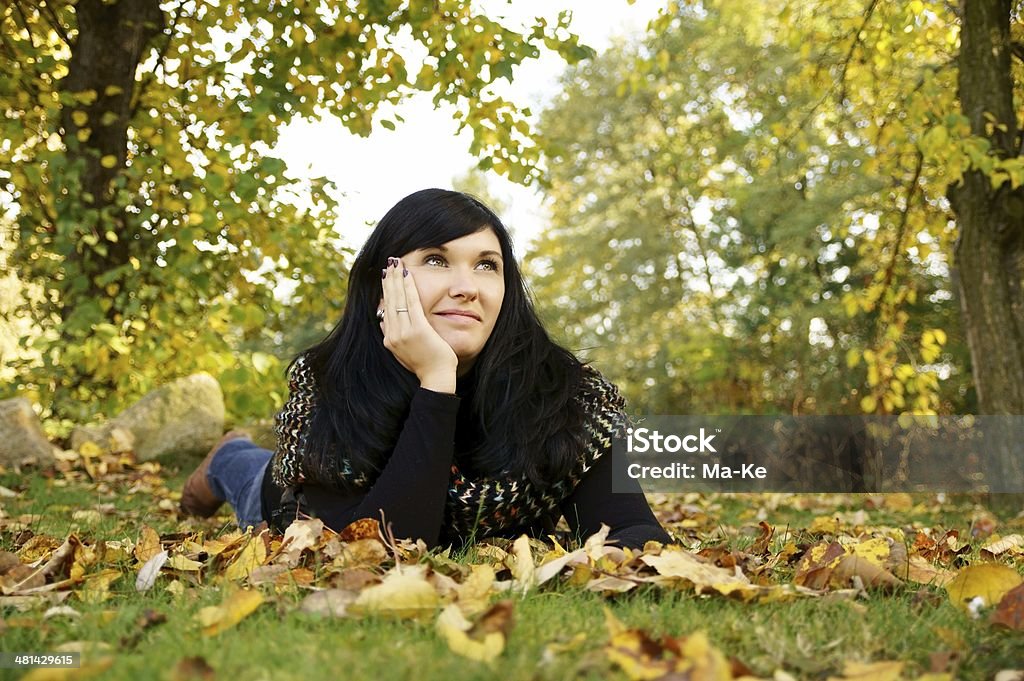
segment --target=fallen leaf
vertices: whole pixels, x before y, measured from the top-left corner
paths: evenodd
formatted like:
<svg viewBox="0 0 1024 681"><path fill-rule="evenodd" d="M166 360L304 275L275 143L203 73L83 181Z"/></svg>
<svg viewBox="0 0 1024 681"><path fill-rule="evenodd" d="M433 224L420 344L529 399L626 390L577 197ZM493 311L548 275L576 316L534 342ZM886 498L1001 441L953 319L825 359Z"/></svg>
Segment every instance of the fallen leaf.
<svg viewBox="0 0 1024 681"><path fill-rule="evenodd" d="M524 593L537 584L536 571L528 536L522 535L513 543L512 559L509 566L517 589Z"/></svg>
<svg viewBox="0 0 1024 681"><path fill-rule="evenodd" d="M467 658L488 663L494 660L504 650L507 634L512 625L512 601L506 600L497 603L481 616L475 624L467 620L457 604L450 604L441 612L436 623L437 630L445 639L450 649L457 654Z"/></svg>
<svg viewBox="0 0 1024 681"><path fill-rule="evenodd" d="M379 538L381 535L379 522L373 519L363 518L352 523L345 527L339 535L340 540L344 542L352 541L360 539Z"/></svg>
<svg viewBox="0 0 1024 681"><path fill-rule="evenodd" d="M168 559L166 563L167 567L181 571L199 571L204 567L204 563L192 560L181 554L176 554Z"/></svg>
<svg viewBox="0 0 1024 681"><path fill-rule="evenodd" d="M732 679L732 664L719 650L712 646L705 633L700 631L678 638L665 638L660 641L653 640L645 631L630 629L612 635L605 649L608 659L622 670L633 681L643 681L662 678L697 679L704 681L728 681Z"/></svg>
<svg viewBox="0 0 1024 681"><path fill-rule="evenodd" d="M472 565L470 573L461 584L456 587L456 598L459 606L463 613L472 615L485 609L491 595L496 576L493 568L489 565Z"/></svg>
<svg viewBox="0 0 1024 681"><path fill-rule="evenodd" d="M300 519L292 522L288 527L284 536L283 550L275 560L275 562L282 562L294 568L300 562L302 551L315 548L318 544L324 529L324 522L319 519Z"/></svg>
<svg viewBox="0 0 1024 681"><path fill-rule="evenodd" d="M758 537L752 545L750 552L755 555L762 556L768 554L771 541L774 535L774 528L764 521L759 521L759 527L761 531Z"/></svg>
<svg viewBox="0 0 1024 681"><path fill-rule="evenodd" d="M233 627L257 609L265 601L262 595L258 590L250 589L244 589L233 592L220 605L205 607L199 610L197 617L202 627L202 635L207 636L213 636Z"/></svg>
<svg viewBox="0 0 1024 681"><path fill-rule="evenodd" d="M54 617L66 617L77 618L81 616L81 613L68 606L55 606L46 610L43 615L44 620L50 619Z"/></svg>
<svg viewBox="0 0 1024 681"><path fill-rule="evenodd" d="M193 656L180 659L169 674L170 681L212 681L215 677L215 671L203 657L199 656Z"/></svg>
<svg viewBox="0 0 1024 681"><path fill-rule="evenodd" d="M899 681L904 666L904 662L890 661L882 661L870 663L848 662L844 667L842 677L829 677L828 681Z"/></svg>
<svg viewBox="0 0 1024 681"><path fill-rule="evenodd" d="M386 615L401 618L420 618L433 615L440 603L440 598L435 589L424 577L428 566L422 565L397 566L387 573L381 583L365 588L348 610L354 614L363 615Z"/></svg>
<svg viewBox="0 0 1024 681"><path fill-rule="evenodd" d="M225 579L232 581L239 581L247 578L252 571L263 564L267 557L266 545L261 535L249 536L248 541L227 568L224 574Z"/></svg>
<svg viewBox="0 0 1024 681"><path fill-rule="evenodd" d="M990 621L994 624L1018 631L1024 629L1024 583L1008 591L1001 599L991 617Z"/></svg>
<svg viewBox="0 0 1024 681"><path fill-rule="evenodd" d="M96 573L86 576L83 587L76 592L79 599L87 603L99 603L107 600L110 595L109 590L111 584L119 579L123 575L119 570L108 568Z"/></svg>
<svg viewBox="0 0 1024 681"><path fill-rule="evenodd" d="M578 650L587 641L587 634L584 632L579 632L567 641L553 641L545 645L541 660L541 664L550 664L554 662L556 657L561 654Z"/></svg>
<svg viewBox="0 0 1024 681"><path fill-rule="evenodd" d="M982 564L964 567L945 587L952 603L968 612L970 602L976 598L981 600L982 608L998 604L1004 595L1024 581L1016 570L1004 565L992 564Z"/></svg>
<svg viewBox="0 0 1024 681"><path fill-rule="evenodd" d="M160 535L157 534L157 530L150 526L146 525L142 525L142 529L139 531L138 542L135 546L135 559L141 563L148 561L163 550L160 544Z"/></svg>
<svg viewBox="0 0 1024 681"><path fill-rule="evenodd" d="M814 589L824 589L829 583L832 571L839 563L843 556L847 555L847 550L839 542L822 542L811 547L803 555L798 562L794 579L794 584Z"/></svg>
<svg viewBox="0 0 1024 681"><path fill-rule="evenodd" d="M851 585L890 592L904 583L899 579L870 559L854 555L842 556L839 562L832 571L831 582L841 587Z"/></svg>
<svg viewBox="0 0 1024 681"><path fill-rule="evenodd" d="M1014 534L998 539L994 537L995 541L991 541L982 546L980 550L984 556L985 553L994 558L1010 550L1015 554L1019 554L1023 551L1019 550L1024 546L1024 536L1018 534Z"/></svg>
<svg viewBox="0 0 1024 681"><path fill-rule="evenodd" d="M310 614L333 617L346 617L348 606L357 598L354 592L342 589L327 589L312 593L305 597L299 607L300 611Z"/></svg>
<svg viewBox="0 0 1024 681"><path fill-rule="evenodd" d="M136 581L135 586L137 592L144 592L149 590L155 583L163 566L168 560L168 555L167 551L159 551L148 559L139 571Z"/></svg>
<svg viewBox="0 0 1024 681"><path fill-rule="evenodd" d="M692 586L698 595L710 589L726 596L736 591L743 595L754 595L760 590L736 569L731 570L719 567L702 561L689 552L674 548L666 548L659 556L641 555L640 561L652 567L663 577L681 581Z"/></svg>

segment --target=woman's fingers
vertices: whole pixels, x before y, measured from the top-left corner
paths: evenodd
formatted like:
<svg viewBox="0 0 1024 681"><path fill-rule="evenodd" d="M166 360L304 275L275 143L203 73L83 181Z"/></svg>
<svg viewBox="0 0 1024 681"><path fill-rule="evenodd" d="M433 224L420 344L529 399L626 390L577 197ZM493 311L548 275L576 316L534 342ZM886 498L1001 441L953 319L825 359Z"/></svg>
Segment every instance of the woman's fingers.
<svg viewBox="0 0 1024 681"><path fill-rule="evenodd" d="M404 330L408 328L407 324L403 323L402 315L407 313L398 311L403 308L407 309L406 297L401 275L401 262L396 258L389 258L387 266L384 271L382 286L383 291L386 335L394 337L400 336Z"/></svg>
<svg viewBox="0 0 1024 681"><path fill-rule="evenodd" d="M404 263L400 262L399 267L402 277L404 295L409 312L410 321L414 319L423 321L423 323L428 324L423 311L414 277L410 271L406 269Z"/></svg>

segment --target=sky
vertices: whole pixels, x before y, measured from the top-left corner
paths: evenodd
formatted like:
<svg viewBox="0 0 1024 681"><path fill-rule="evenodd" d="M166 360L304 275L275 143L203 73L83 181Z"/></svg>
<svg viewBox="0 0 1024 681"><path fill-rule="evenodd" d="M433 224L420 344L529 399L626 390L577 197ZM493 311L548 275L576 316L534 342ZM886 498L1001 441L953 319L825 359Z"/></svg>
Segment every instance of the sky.
<svg viewBox="0 0 1024 681"><path fill-rule="evenodd" d="M471 136L468 130L457 136L451 108L434 109L430 94L423 93L412 96L395 111L406 120L391 131L378 126L367 139L351 134L334 118L317 122L294 122L282 131L274 153L287 163L290 175L300 177L325 176L336 184L342 194L336 228L348 246L359 248L374 225L398 200L414 191L429 187L450 188L453 180L476 165L477 159L468 153ZM507 16L509 26L532 23L533 16L545 16L552 24L561 10L568 9L574 13L570 29L581 37L581 42L600 52L616 37L642 31L666 1L662 0L637 0L631 5L625 0L514 0L484 0L476 3L489 17ZM513 234L517 255L521 258L530 240L544 229L547 220L540 194L509 182L491 171L487 175L490 193L510 207L501 217ZM495 91L513 102L537 112L558 93L557 81L566 66L558 56L544 50L541 57L517 68L512 85L503 80Z"/></svg>

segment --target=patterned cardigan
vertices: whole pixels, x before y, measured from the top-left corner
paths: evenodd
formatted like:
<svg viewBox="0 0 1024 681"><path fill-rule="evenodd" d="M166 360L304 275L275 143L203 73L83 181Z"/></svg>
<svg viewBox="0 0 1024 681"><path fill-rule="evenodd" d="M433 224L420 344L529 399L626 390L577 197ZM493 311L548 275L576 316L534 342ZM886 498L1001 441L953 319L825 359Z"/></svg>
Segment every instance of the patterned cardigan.
<svg viewBox="0 0 1024 681"><path fill-rule="evenodd" d="M540 488L525 478L505 477L467 477L453 462L446 501L444 527L448 534L467 536L473 532L482 537L513 527L534 523L556 515L560 503L570 495L583 477L601 456L611 456L612 438L625 429L628 421L623 411L624 401L613 384L608 381L595 369L584 364L581 388L576 398L584 404L587 444L567 477L552 485ZM313 415L317 398L316 382L311 367L303 355L293 365L289 380L290 397L276 418L277 448L271 462L271 473L274 484L283 489L297 485L305 480L302 464L304 439ZM374 482L363 475L351 479L352 486L368 488ZM339 467L342 475L355 475L348 460L342 460Z"/></svg>

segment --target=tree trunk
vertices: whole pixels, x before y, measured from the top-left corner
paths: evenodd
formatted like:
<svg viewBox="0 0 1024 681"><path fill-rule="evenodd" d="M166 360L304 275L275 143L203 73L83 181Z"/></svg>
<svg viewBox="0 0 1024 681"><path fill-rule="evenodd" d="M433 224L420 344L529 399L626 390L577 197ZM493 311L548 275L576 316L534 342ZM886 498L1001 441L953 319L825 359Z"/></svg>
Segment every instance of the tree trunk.
<svg viewBox="0 0 1024 681"><path fill-rule="evenodd" d="M994 190L989 175L979 170L968 171L961 186L950 186L949 197L958 220L959 235L955 253L961 303L981 413L995 415L1024 415L1024 188L1011 189L1009 181ZM959 91L962 113L969 119L973 135L989 139L992 155L1003 159L1016 157L1022 152L1013 102L1013 82L1011 74L1010 0L963 0L962 9L961 48L959 58ZM993 473L1004 476L1003 481L1023 479L1018 444L1006 440L992 444L1000 451ZM1003 499L995 505L1018 507L1020 499Z"/></svg>
<svg viewBox="0 0 1024 681"><path fill-rule="evenodd" d="M80 300L104 296L94 277L127 262L128 244L123 210L114 208L114 180L127 164L127 133L136 86L136 73L147 43L163 29L163 17L158 0L122 0L112 3L101 0L81 0L76 4L77 36L72 46L68 73L61 83L61 95L76 99L76 103L64 102L61 118L62 136L67 151L69 195L59 205L72 236L66 258L76 265L70 269L87 276L63 291L62 317L66 322ZM90 248L77 239L91 234L103 244L101 248ZM106 239L106 232L112 229L118 238L117 242ZM113 223L102 218L103 213L111 217Z"/></svg>

